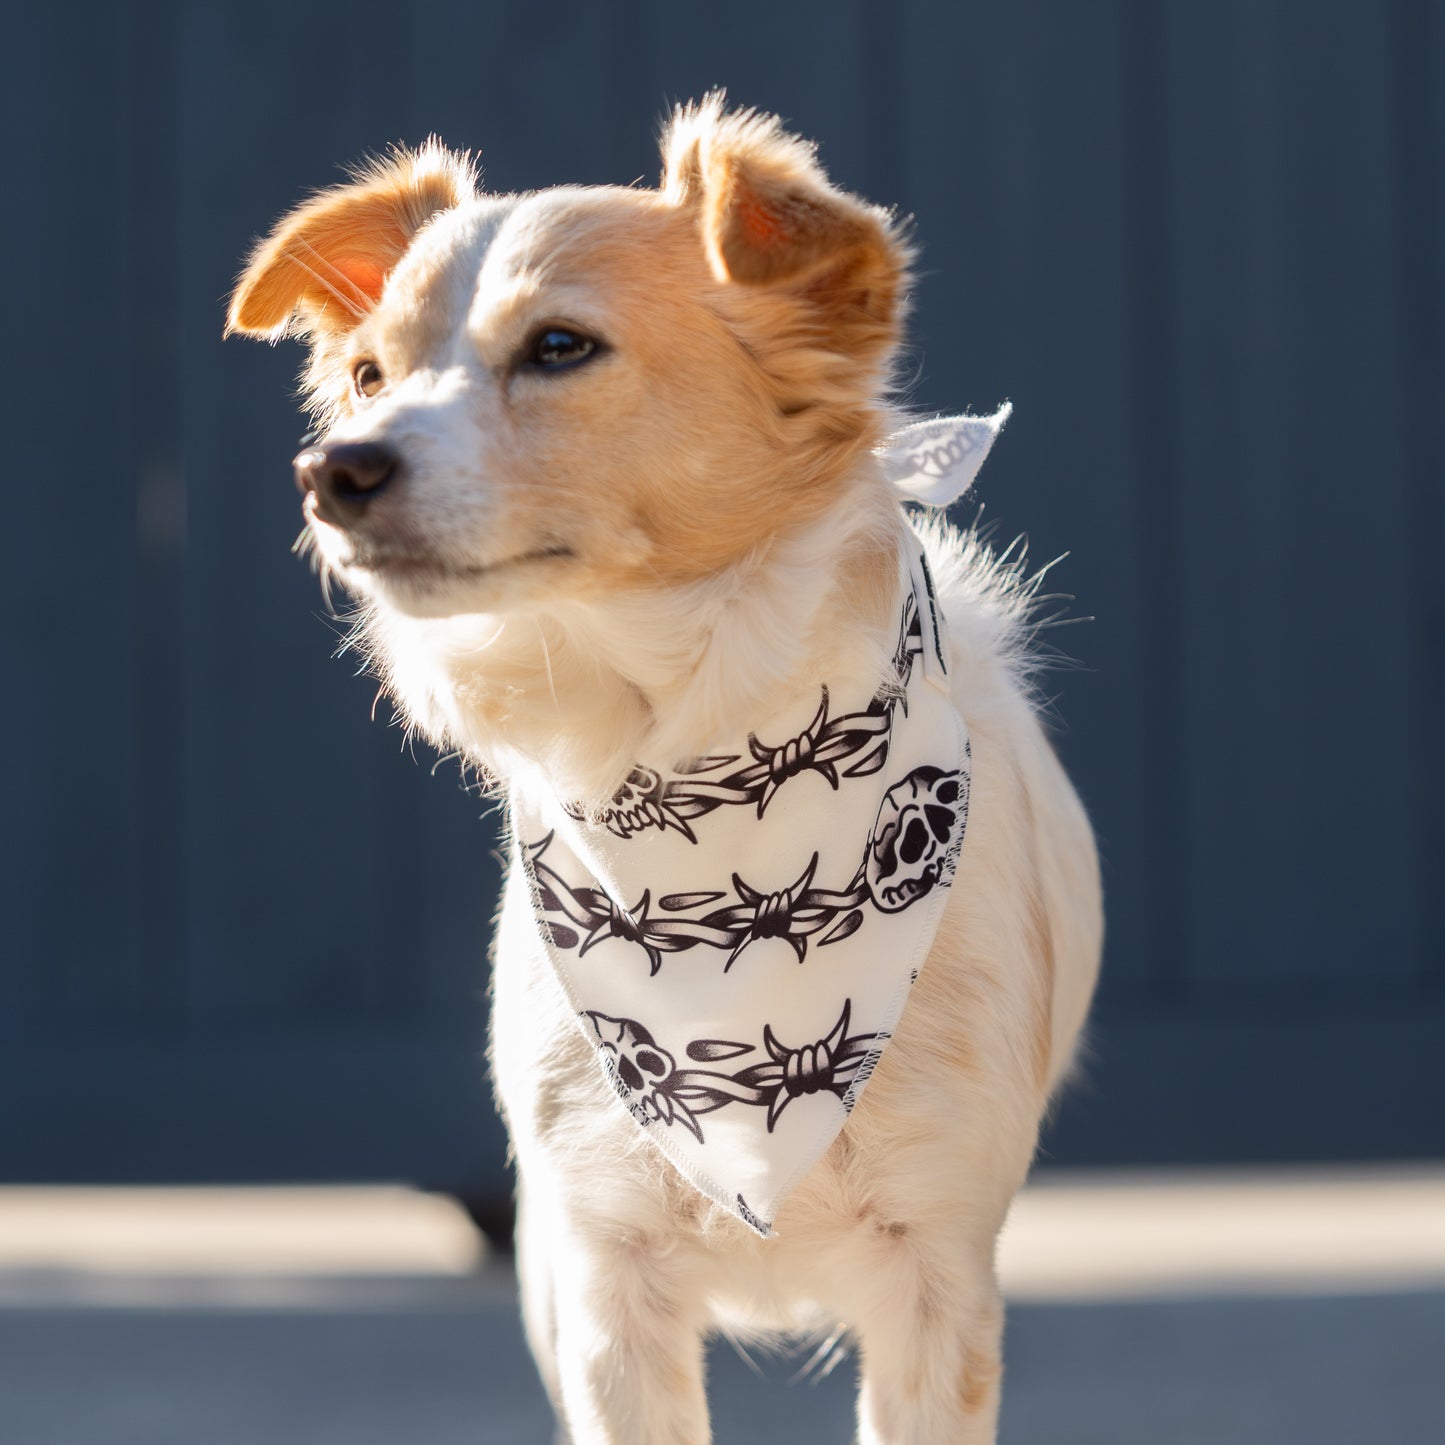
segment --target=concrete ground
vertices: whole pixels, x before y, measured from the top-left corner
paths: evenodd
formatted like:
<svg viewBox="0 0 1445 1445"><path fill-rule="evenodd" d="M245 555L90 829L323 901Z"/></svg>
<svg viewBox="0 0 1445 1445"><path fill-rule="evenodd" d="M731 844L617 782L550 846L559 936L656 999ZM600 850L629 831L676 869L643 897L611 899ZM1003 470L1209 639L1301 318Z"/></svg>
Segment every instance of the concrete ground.
<svg viewBox="0 0 1445 1445"><path fill-rule="evenodd" d="M513 1282L506 1261L487 1260L464 1218L446 1202L400 1190L344 1191L0 1191L0 1443L18 1445L550 1445L550 1421L517 1325ZM1445 1440L1445 1170L1401 1170L1367 1175L1101 1176L1043 1180L1021 1200L1000 1252L1010 1302L1004 1445L1438 1445ZM723 1343L711 1351L711 1388L718 1445L850 1441L853 1370L848 1360L822 1381L797 1380L801 1358L744 1360Z"/></svg>

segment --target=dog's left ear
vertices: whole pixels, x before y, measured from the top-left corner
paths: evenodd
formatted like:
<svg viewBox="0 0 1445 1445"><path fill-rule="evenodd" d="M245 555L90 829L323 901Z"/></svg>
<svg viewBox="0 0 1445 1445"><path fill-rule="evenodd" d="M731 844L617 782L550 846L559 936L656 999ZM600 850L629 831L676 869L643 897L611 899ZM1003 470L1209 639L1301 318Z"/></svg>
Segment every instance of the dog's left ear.
<svg viewBox="0 0 1445 1445"><path fill-rule="evenodd" d="M476 176L470 157L447 150L433 139L415 151L397 150L356 173L352 182L321 192L285 217L253 253L233 293L225 333L278 337L293 329L305 334L348 332L377 304L387 277L422 228L436 213L458 206L475 194Z"/></svg>
<svg viewBox="0 0 1445 1445"><path fill-rule="evenodd" d="M831 186L808 142L787 133L777 118L750 111L725 113L721 95L712 95L699 105L678 110L663 138L663 193L682 206L695 206L712 269L719 280L782 291L804 302L826 327L833 346L862 358L889 347L895 338L910 251L889 214Z"/></svg>

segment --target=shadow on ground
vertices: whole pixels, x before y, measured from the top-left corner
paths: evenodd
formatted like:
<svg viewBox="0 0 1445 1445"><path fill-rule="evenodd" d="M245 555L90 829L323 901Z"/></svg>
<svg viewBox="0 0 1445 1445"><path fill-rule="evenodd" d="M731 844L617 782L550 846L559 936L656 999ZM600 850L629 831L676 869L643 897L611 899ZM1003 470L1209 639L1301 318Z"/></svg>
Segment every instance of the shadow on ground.
<svg viewBox="0 0 1445 1445"><path fill-rule="evenodd" d="M378 1295L341 1290L319 1300L78 1305L14 1304L0 1311L0 1437L9 1445L390 1445L551 1445L550 1422L506 1291L391 1283ZM1003 1445L1435 1445L1445 1437L1445 1391L1439 1371L1445 1328L1445 1291L1369 1296L1016 1306L1010 1314ZM761 1359L761 1379L727 1345L711 1351L711 1388L718 1445L850 1441L854 1367L847 1361L821 1383L791 1383L800 1359Z"/></svg>

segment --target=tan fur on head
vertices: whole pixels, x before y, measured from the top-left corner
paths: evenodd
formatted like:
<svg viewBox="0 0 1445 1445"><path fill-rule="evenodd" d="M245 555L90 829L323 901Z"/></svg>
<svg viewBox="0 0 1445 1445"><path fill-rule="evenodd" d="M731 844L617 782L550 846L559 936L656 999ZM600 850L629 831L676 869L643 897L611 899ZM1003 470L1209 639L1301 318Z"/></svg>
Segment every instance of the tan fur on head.
<svg viewBox="0 0 1445 1445"><path fill-rule="evenodd" d="M721 93L715 93L698 105L678 109L663 139L663 193L681 206L697 206L702 236L717 279L768 290L791 301L800 311L794 327L812 329L815 339L868 364L884 361L896 342L911 253L889 214L831 186L817 160L813 145L785 131L778 117L749 110L725 112Z"/></svg>
<svg viewBox="0 0 1445 1445"><path fill-rule="evenodd" d="M849 649L855 665L876 679L889 634L898 507L869 452L891 427L888 366L899 335L909 252L887 214L831 186L807 142L786 133L775 116L725 111L719 95L676 113L664 137L662 188L567 187L515 197L478 194L470 162L432 142L415 153L399 151L287 215L253 256L232 302L231 329L257 335L304 334L312 347L305 382L310 406L328 440L381 442L402 454L406 478L346 530L310 513L309 535L324 568L368 604L362 642L408 719L433 739L495 768L513 752L564 770L579 796L606 797L640 756L668 760L778 688L806 656L824 665L814 619L855 619L879 651ZM570 376L544 379L518 361L539 329L560 322L599 338L602 358ZM360 396L353 378L363 362L385 377L375 395ZM846 563L846 580L826 581L811 559L823 552Z"/></svg>
<svg viewBox="0 0 1445 1445"><path fill-rule="evenodd" d="M387 278L423 226L438 212L456 207L475 194L477 177L470 156L449 151L433 137L413 153L399 148L355 172L349 182L323 191L288 215L254 251L236 287L229 310L226 333L279 337L294 328L303 334L349 329L376 305Z"/></svg>

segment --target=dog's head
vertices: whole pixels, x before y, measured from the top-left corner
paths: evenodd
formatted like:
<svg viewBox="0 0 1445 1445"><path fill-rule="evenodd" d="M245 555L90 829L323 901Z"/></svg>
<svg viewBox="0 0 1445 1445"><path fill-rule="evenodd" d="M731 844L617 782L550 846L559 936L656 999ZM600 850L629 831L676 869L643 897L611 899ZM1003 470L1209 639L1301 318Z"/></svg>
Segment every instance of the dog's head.
<svg viewBox="0 0 1445 1445"><path fill-rule="evenodd" d="M676 114L664 137L660 188L561 188L512 197L480 193L470 161L435 144L393 154L288 214L254 253L231 300L229 331L268 337L303 334L312 348L306 383L320 436L294 463L309 526L325 565L371 603L411 616L505 613L627 589L663 588L714 574L789 527L821 513L885 424L880 402L900 320L908 251L888 215L830 186L809 147L767 116L725 112L717 97Z"/></svg>

